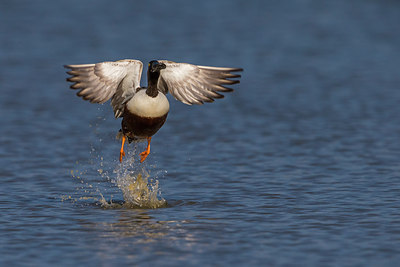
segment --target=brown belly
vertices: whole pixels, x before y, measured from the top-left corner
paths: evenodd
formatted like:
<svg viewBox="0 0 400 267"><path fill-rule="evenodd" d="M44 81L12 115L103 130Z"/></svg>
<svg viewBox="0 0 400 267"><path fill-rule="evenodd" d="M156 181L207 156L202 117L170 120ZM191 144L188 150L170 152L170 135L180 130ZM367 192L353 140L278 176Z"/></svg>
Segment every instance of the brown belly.
<svg viewBox="0 0 400 267"><path fill-rule="evenodd" d="M160 117L156 117L152 118L138 116L131 113L126 110L123 115L122 126L122 130L123 134L133 139L138 138L144 138L153 136L162 126L166 120L168 113Z"/></svg>

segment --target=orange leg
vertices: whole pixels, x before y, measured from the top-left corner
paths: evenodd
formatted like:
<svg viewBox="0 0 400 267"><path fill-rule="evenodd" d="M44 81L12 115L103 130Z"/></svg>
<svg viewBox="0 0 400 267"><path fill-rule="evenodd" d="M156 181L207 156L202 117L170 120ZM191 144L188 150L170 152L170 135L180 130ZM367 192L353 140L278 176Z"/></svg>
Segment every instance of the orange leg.
<svg viewBox="0 0 400 267"><path fill-rule="evenodd" d="M119 161L122 162L122 159L125 155L124 149L124 145L126 138L124 134L122 137L122 145L120 150L120 154Z"/></svg>
<svg viewBox="0 0 400 267"><path fill-rule="evenodd" d="M147 149L141 153L140 154L141 158L140 162L143 162L147 157L150 153L150 147L151 137L147 137L148 145L147 144Z"/></svg>

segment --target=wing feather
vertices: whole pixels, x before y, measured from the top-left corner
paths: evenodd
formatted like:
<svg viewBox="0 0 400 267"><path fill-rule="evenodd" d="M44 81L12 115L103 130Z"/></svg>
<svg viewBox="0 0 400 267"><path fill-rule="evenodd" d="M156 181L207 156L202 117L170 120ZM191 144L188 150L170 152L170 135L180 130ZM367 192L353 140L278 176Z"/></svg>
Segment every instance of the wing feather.
<svg viewBox="0 0 400 267"><path fill-rule="evenodd" d="M67 78L67 81L72 82L71 89L79 90L77 95L93 103L103 103L112 98L111 104L112 104L114 111L115 118L122 116L125 104L135 93L136 89L140 87L140 82L143 66L142 62L137 60L126 59L113 62L104 62L93 64L69 65L63 66L71 70L66 72L72 77Z"/></svg>
<svg viewBox="0 0 400 267"><path fill-rule="evenodd" d="M240 68L230 68L218 67L200 66L184 63L177 63L165 60L158 60L166 65L166 68L161 70L158 84L158 88L165 93L169 93L174 96L177 100L189 105L196 104L202 104L205 102L212 102L218 98L222 98L225 96L217 92L230 92L234 90L223 85L231 85L239 83L239 80L231 80L242 76L231 72L235 72L244 71Z"/></svg>

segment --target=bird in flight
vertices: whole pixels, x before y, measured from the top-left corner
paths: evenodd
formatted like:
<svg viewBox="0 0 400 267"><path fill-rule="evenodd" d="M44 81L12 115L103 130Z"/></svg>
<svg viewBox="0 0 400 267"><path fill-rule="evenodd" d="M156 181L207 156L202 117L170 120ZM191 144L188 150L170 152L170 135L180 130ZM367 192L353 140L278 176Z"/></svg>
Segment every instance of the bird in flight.
<svg viewBox="0 0 400 267"><path fill-rule="evenodd" d="M77 95L93 103L103 103L110 99L116 119L122 117L122 143L120 151L119 161L121 162L125 155L124 148L125 141L142 140L147 140L147 148L140 155L142 163L150 153L150 144L152 136L160 129L166 120L169 110L169 102L165 95L169 92L174 98L188 105L212 102L216 99L225 97L219 92L230 92L234 90L225 86L239 83L240 75L232 72L241 72L242 68L232 68L201 66L184 63L178 63L166 60L154 60L149 62L147 74L148 87L141 87L140 82L143 66L141 60L125 59L112 62L102 62L94 64L66 65L64 67L71 70L66 72L71 76L66 80L73 83L70 88L79 90Z"/></svg>

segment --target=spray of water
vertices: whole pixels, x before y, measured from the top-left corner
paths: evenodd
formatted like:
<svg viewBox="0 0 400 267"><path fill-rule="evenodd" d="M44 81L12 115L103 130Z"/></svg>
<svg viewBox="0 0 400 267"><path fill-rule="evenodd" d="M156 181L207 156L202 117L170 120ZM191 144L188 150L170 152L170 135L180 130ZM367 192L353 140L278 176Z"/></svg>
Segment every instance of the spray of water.
<svg viewBox="0 0 400 267"><path fill-rule="evenodd" d="M99 112L105 115L96 117L90 125L95 142L91 146L91 158L87 164L83 163L77 163L77 170L71 170L71 176L79 181L79 185L76 196L61 196L63 201L71 201L78 202L95 201L105 208L157 208L164 207L168 204L160 195L160 191L158 179L161 173L159 172L155 175L150 173L154 166L148 167L147 163L140 163L138 159L138 154L136 149L138 145L136 142L125 146L126 150L126 156L121 164L118 162L114 150L111 156L106 149L110 146L105 146L103 138L109 126L106 122L106 118L110 111L99 107ZM120 195L122 192L123 200L114 200L114 195Z"/></svg>
<svg viewBox="0 0 400 267"><path fill-rule="evenodd" d="M145 163L140 163L136 151L137 144L131 144L131 146L126 148L126 155L123 162L115 165L115 161L107 161L92 150L92 156L95 156L90 161L89 168L96 168L97 176L96 180L99 180L100 175L102 182L88 182L88 177L90 177L91 170L77 171L71 170L71 175L80 181L81 186L77 188L81 196L73 198L70 196L63 196L61 200L65 201L67 200L77 202L94 200L105 208L134 208L151 209L164 207L168 206L166 200L161 197L158 178L162 172L158 172L155 176L148 171L154 167L150 167ZM122 193L123 201L119 200L113 200L114 194L108 197L103 196L108 195L109 191L114 191L117 187L117 194Z"/></svg>
<svg viewBox="0 0 400 267"><path fill-rule="evenodd" d="M126 174L116 178L115 182L119 188L122 192L124 200L123 206L129 208L158 208L162 207L166 205L166 201L162 198L158 199L159 189L159 184L158 180L151 179L149 174L144 169L139 172L133 172Z"/></svg>

